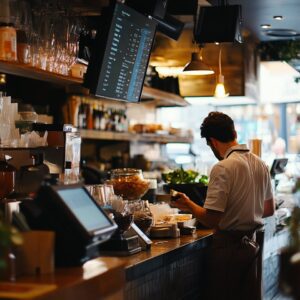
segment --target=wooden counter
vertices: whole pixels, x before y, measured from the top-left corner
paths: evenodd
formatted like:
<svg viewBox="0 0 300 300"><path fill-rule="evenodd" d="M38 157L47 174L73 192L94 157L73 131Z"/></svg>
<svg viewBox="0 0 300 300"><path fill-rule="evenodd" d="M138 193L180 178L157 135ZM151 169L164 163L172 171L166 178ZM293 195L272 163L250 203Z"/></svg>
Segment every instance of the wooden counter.
<svg viewBox="0 0 300 300"><path fill-rule="evenodd" d="M102 257L87 262L83 267L69 268L60 268L56 270L55 274L36 277L32 276L17 277L17 283L8 283L0 282L0 299L10 299L73 300L82 299L91 300L96 299L121 300L125 294L125 299L147 299L153 296L155 300L164 299L169 295L169 299L177 299L200 294L203 280L205 275L205 252L210 240L211 230L200 229L194 236L188 235L178 238L154 239L151 249L126 257ZM21 284L37 285L45 290L43 295L38 293L26 298L26 287ZM15 291L24 289L21 297L4 297L2 292L9 289Z"/></svg>
<svg viewBox="0 0 300 300"><path fill-rule="evenodd" d="M0 282L0 299L28 299L51 300L77 300L75 299L96 300L102 299L109 300L119 300L123 299L125 282L124 263L117 258L106 258L94 259L86 263L82 267L66 268L60 268L56 270L54 274L36 276L24 276L18 277L15 283ZM9 292L10 296L4 293Z"/></svg>

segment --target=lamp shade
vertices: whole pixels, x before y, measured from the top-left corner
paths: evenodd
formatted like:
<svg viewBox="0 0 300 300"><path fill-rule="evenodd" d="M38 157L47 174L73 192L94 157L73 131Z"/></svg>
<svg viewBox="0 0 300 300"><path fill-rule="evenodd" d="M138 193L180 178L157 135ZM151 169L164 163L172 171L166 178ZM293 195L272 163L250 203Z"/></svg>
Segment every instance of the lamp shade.
<svg viewBox="0 0 300 300"><path fill-rule="evenodd" d="M207 65L203 62L202 58L201 51L199 52L192 52L191 59L191 61L185 65L184 69L183 70L183 75L209 75L214 74L214 71Z"/></svg>

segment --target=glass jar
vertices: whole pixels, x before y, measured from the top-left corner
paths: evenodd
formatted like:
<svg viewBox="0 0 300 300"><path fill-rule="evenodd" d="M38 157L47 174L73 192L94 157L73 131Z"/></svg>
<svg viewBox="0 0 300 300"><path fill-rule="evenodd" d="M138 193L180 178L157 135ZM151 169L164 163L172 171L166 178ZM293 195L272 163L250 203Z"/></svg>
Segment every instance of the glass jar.
<svg viewBox="0 0 300 300"><path fill-rule="evenodd" d="M17 37L16 30L13 25L14 24L8 23L9 24L1 23L0 26L0 60L11 61L16 61L17 59Z"/></svg>
<svg viewBox="0 0 300 300"><path fill-rule="evenodd" d="M114 191L116 195L121 196L126 200L139 200L148 190L149 186L149 182L144 179L141 169L122 168L124 169L113 169L111 172L111 178L108 183L113 185Z"/></svg>

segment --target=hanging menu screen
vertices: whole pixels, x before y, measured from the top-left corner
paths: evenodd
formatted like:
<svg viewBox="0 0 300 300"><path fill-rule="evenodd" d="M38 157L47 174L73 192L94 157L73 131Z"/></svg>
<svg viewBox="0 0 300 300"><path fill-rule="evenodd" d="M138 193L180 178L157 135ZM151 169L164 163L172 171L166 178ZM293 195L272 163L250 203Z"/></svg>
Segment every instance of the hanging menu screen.
<svg viewBox="0 0 300 300"><path fill-rule="evenodd" d="M96 88L94 92L96 96L133 102L136 102L140 100L144 79L148 64L156 27L156 22L130 8L122 4L116 4L113 15L108 37L104 54L100 67L100 71Z"/></svg>

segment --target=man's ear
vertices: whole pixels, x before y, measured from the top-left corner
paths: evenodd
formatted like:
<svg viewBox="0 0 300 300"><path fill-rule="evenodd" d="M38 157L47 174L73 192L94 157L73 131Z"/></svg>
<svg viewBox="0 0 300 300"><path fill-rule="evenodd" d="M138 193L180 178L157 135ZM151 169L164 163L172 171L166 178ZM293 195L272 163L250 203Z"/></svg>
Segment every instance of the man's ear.
<svg viewBox="0 0 300 300"><path fill-rule="evenodd" d="M210 142L215 148L217 146L218 140L214 138L210 138Z"/></svg>

